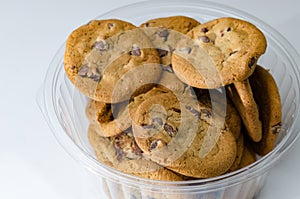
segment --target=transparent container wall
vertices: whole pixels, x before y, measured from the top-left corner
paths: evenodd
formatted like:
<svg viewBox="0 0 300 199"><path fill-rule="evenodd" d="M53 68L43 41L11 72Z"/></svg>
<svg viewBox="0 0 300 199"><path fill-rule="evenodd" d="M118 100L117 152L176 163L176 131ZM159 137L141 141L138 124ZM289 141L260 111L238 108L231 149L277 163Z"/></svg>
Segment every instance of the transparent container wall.
<svg viewBox="0 0 300 199"><path fill-rule="evenodd" d="M83 188L84 190L82 199L149 199L252 199L257 196L259 196L260 191L263 187L268 176L268 172L266 172L257 177L250 179L244 179L244 181L240 183L228 186L221 187L217 190L199 191L182 191L172 190L172 188L162 189L152 189L148 187L146 188L137 184L134 186L129 186L117 180L111 180L100 177L91 172L86 172L85 186Z"/></svg>
<svg viewBox="0 0 300 199"><path fill-rule="evenodd" d="M242 18L255 24L264 32L268 42L267 52L261 58L258 64L270 70L277 83L280 92L282 103L282 128L276 143L276 147L270 154L243 170L243 175L238 174L221 179L217 185L210 186L211 181L197 186L193 184L192 188L187 185L158 186L150 180L149 184L128 182L125 177L119 178L118 172L110 170L96 160L93 150L90 146L87 137L88 121L85 115L86 97L79 93L66 77L63 65L63 59L64 47L60 48L50 66L43 86L39 92L37 101L52 131L60 143L74 159L87 168L83 198L94 199L213 199L250 199L257 195L264 184L270 168L284 153L294 142L298 136L299 126L295 126L299 121L299 71L296 65L300 63L299 56L292 46L278 33L258 19L236 10L225 6L207 2L199 2L190 0L183 3L179 1L173 1L167 2L155 1L139 3L115 10L103 15L97 18L118 18L133 22L137 25L151 18L173 15L186 15L204 22L218 17L227 16Z"/></svg>
<svg viewBox="0 0 300 199"><path fill-rule="evenodd" d="M113 198L123 199L158 199L162 198L179 199L226 199L250 199L257 194L263 185L268 172L261 173L260 175L251 179L245 179L239 183L227 187L212 191L204 192L182 192L178 193L174 191L165 195L166 190L153 190L137 186L129 186L115 179L115 181L109 179L105 179L92 172L87 174L85 193L88 198L107 199ZM89 145L87 137L88 120L86 119L85 110L87 98L78 92L66 77L64 72L62 63L59 64L57 73L55 94L54 98L57 110L56 111L59 120L65 131L69 136L87 155L95 158L93 149ZM296 82L298 74L295 74L290 68L288 57L274 44L269 46L267 52L260 60L259 64L269 69L276 81L279 88L282 101L283 112L282 131L276 143L281 143L282 140L286 140L290 136L291 130L299 104L299 89Z"/></svg>

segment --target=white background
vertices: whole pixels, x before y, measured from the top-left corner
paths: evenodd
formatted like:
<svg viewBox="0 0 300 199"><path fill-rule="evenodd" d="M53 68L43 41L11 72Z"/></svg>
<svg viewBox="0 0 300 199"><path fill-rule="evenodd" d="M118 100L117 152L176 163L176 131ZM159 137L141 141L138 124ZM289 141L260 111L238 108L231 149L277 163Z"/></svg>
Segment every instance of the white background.
<svg viewBox="0 0 300 199"><path fill-rule="evenodd" d="M59 146L42 117L35 100L37 90L41 85L49 63L57 50L73 29L102 13L123 5L139 1L135 0L50 0L11 0L7 1L1 0L0 5L0 67L1 71L0 82L0 129L1 134L0 141L0 199L18 199L22 198L29 199L82 199L82 187L84 183L84 170ZM222 2L250 13L267 22L281 33L300 51L300 1L296 0L224 0ZM300 166L300 141L298 140L284 159L272 169L270 176L259 199L296 199L300 198L299 180L300 176L299 170Z"/></svg>

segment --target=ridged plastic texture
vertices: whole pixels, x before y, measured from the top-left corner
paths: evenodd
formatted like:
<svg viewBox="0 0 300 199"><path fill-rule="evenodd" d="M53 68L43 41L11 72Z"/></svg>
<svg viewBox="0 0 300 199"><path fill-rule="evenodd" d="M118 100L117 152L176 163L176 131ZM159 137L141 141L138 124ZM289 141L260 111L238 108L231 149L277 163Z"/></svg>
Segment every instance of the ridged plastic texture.
<svg viewBox="0 0 300 199"><path fill-rule="evenodd" d="M259 59L259 64L270 70L277 83L281 97L283 112L282 129L275 148L272 152L260 159L255 163L235 172L213 178L182 182L168 182L143 179L125 174L115 170L97 161L87 139L87 132L88 122L84 114L87 98L80 94L69 81L65 75L63 64L64 44L58 51L50 65L43 84L37 96L37 101L48 124L58 141L77 162L87 168L86 191L83 198L100 199L214 199L250 199L258 195L265 182L269 170L280 159L296 140L299 134L299 94L300 90L299 83L299 70L300 60L299 55L289 42L285 39L275 30L260 20L248 14L224 5L209 2L192 0L184 1L159 1L153 0L130 5L116 9L98 17L96 19L117 18L129 21L137 25L152 18L174 15L186 15L203 22L220 17L229 16L244 19L254 24L264 32L268 42L267 52Z"/></svg>

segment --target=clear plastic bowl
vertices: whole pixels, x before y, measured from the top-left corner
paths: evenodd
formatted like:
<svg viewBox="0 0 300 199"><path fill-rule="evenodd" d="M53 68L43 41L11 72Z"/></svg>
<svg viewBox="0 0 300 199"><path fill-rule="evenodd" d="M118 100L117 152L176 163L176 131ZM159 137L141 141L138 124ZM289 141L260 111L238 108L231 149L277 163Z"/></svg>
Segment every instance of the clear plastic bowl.
<svg viewBox="0 0 300 199"><path fill-rule="evenodd" d="M282 102L282 128L276 143L274 150L251 165L237 171L213 178L179 182L169 182L144 179L122 173L97 161L87 139L88 122L84 114L87 98L78 92L66 77L63 65L64 44L58 51L50 65L37 99L39 105L46 120L58 141L73 158L87 169L89 176L87 185L89 190L83 198L114 199L188 199L249 199L258 195L265 182L271 167L283 156L296 140L299 134L299 111L300 94L299 71L300 60L299 55L287 40L271 27L255 17L248 14L221 4L194 0L184 1L158 1L154 0L133 4L116 9L101 15L96 19L115 18L126 20L138 25L147 20L153 18L175 15L186 15L203 22L216 18L228 16L244 19L254 24L263 31L267 39L268 45L266 53L259 60L259 64L270 70L278 85Z"/></svg>

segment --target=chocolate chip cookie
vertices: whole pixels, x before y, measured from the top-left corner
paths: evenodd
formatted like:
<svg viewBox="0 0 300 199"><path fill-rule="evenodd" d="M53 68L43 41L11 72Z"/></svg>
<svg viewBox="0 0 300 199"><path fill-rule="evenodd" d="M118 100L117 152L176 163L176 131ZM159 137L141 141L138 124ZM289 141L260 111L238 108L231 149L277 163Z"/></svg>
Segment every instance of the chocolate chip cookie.
<svg viewBox="0 0 300 199"><path fill-rule="evenodd" d="M101 162L105 164L115 168L123 172L141 177L152 179L160 180L177 181L182 180L181 176L171 171L160 166L154 162L149 160L145 159L143 152L138 146L135 141L132 134L131 130L129 129L120 134L116 136L110 137L103 137L98 134L94 129L94 125L89 125L88 136L89 141L95 152L97 159Z"/></svg>
<svg viewBox="0 0 300 199"><path fill-rule="evenodd" d="M131 120L129 116L128 109L128 103L126 102L115 104L110 104L90 99L86 107L86 115L90 122L90 123L94 124L94 128L97 133L102 136L107 137L114 136L119 134L127 129L131 126Z"/></svg>
<svg viewBox="0 0 300 199"><path fill-rule="evenodd" d="M236 140L237 144L237 149L236 158L235 160L228 171L229 172L235 171L236 170L240 168L241 168L241 162L244 151L244 138L243 133L240 133L240 135L238 139Z"/></svg>
<svg viewBox="0 0 300 199"><path fill-rule="evenodd" d="M135 114L138 107L142 102L151 97L154 96L161 94L163 94L169 92L164 89L158 87L154 87L148 91L144 93L142 93L132 98L129 103L129 109L130 117L132 118L134 114Z"/></svg>
<svg viewBox="0 0 300 199"><path fill-rule="evenodd" d="M158 18L149 20L140 25L140 26L144 31L158 50L158 53L162 60L162 64L165 66L169 66L171 63L171 55L176 46L176 40L173 38L179 37L183 34L185 34L195 27L201 23L192 18L184 16L169 16L171 17Z"/></svg>
<svg viewBox="0 0 300 199"><path fill-rule="evenodd" d="M220 175L228 170L236 158L236 140L225 124L224 119L213 113L211 109L206 105L194 100L187 100L181 101L171 93L167 93L148 98L139 106L133 118L133 132L136 142L147 157L161 165L167 168L183 175L199 178L205 178Z"/></svg>
<svg viewBox="0 0 300 199"><path fill-rule="evenodd" d="M276 139L281 128L282 110L280 96L276 83L269 71L260 66L257 66L253 74L249 79L254 96L259 108L259 114L262 124L262 137L261 141L257 143L253 143L254 148L256 153L260 155L264 155L270 152L274 147Z"/></svg>
<svg viewBox="0 0 300 199"><path fill-rule="evenodd" d="M197 26L187 33L188 38L177 42L178 44L172 56L172 65L175 72L180 78L181 80L194 87L203 88L216 88L233 83L235 81L242 81L250 76L253 72L258 58L265 52L267 44L264 34L254 25L246 21L234 18L219 18ZM187 51L183 49L190 49Z"/></svg>
<svg viewBox="0 0 300 199"><path fill-rule="evenodd" d="M184 16L172 16L168 17L152 19L140 25L140 26L145 33L150 39L156 48L161 59L161 63L163 71L161 78L158 84L172 91L175 95L179 95L183 93L185 88L186 84L179 80L175 74L172 68L171 60L172 52L175 48L178 40L183 34L185 34L193 28L200 24L199 22L192 18Z"/></svg>
<svg viewBox="0 0 300 199"><path fill-rule="evenodd" d="M165 28L175 30L185 34L191 30L191 29L200 24L198 21L190 17L184 16L168 16L170 17L166 17L151 19L147 21L139 26L144 28L147 27L154 27Z"/></svg>
<svg viewBox="0 0 300 199"><path fill-rule="evenodd" d="M110 103L116 103L129 99L132 94L139 88L150 83L156 83L160 77L161 69L159 65L160 61L157 51L153 47L149 39L141 30L130 23L115 19L110 19L106 20L94 20L87 24L80 27L72 32L68 38L66 44L66 48L64 58L64 65L67 76L80 92L95 100Z"/></svg>
<svg viewBox="0 0 300 199"><path fill-rule="evenodd" d="M242 157L239 164L239 168L242 168L247 166L255 162L256 160L256 155L252 148L248 145L245 145L243 152Z"/></svg>
<svg viewBox="0 0 300 199"><path fill-rule="evenodd" d="M259 117L259 112L258 107L256 101L253 96L252 89L251 87L248 79L247 79L240 82L235 82L232 84L226 87L228 96L230 97L239 113L243 122L244 126L246 127L247 133L251 139L255 142L257 142L261 140L262 136L262 124Z"/></svg>
<svg viewBox="0 0 300 199"><path fill-rule="evenodd" d="M238 112L234 106L231 100L227 97L225 88L221 88L219 89L195 89L195 93L196 93L198 99L202 102L203 102L211 108L212 108L221 116L225 117L225 120L228 127L236 139L239 139L241 131L241 120L240 116Z"/></svg>

